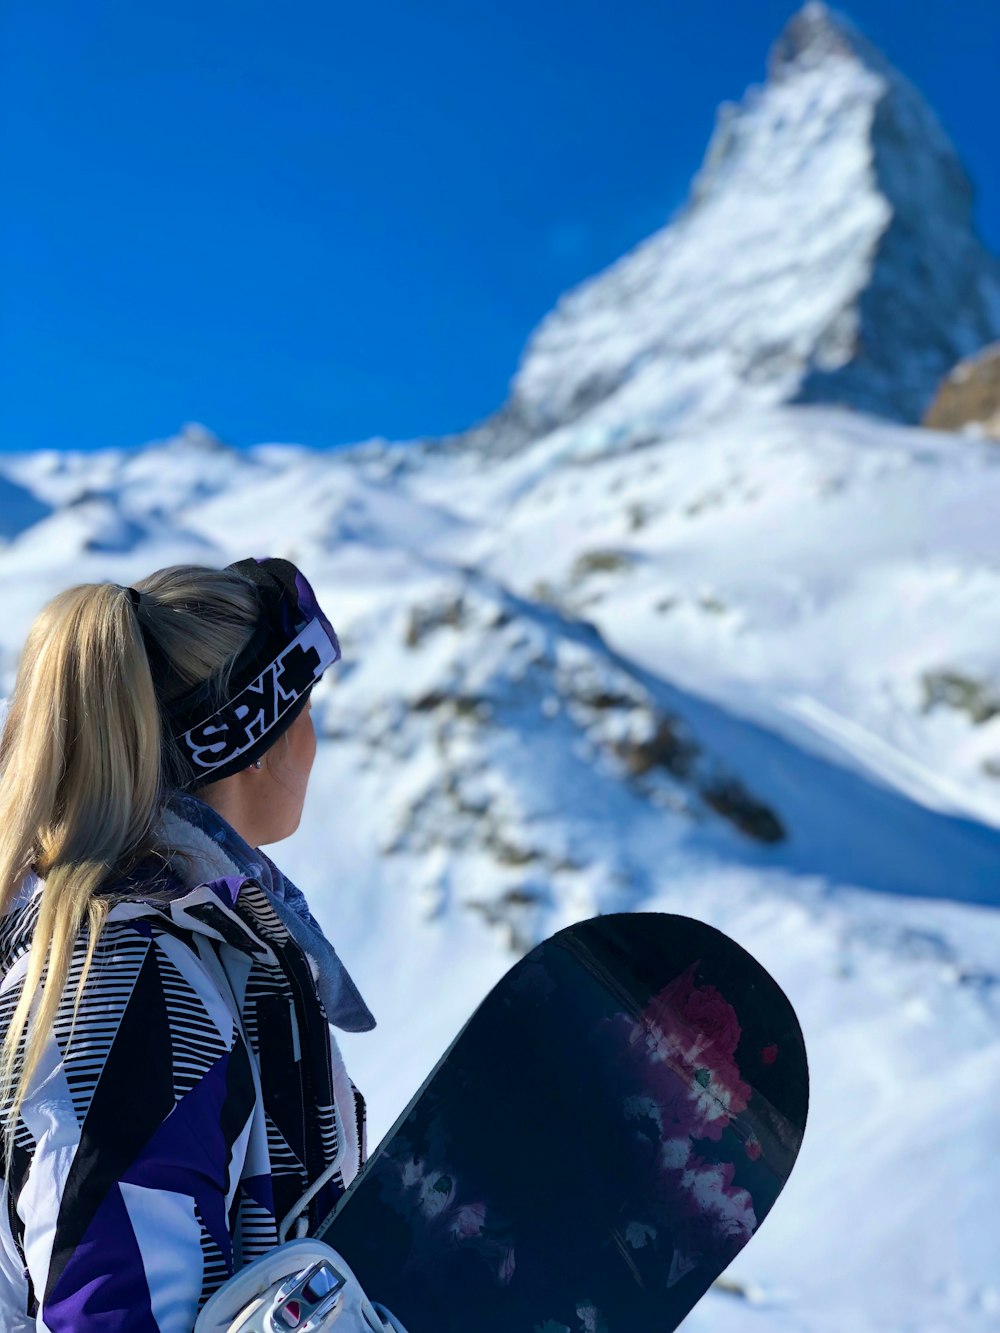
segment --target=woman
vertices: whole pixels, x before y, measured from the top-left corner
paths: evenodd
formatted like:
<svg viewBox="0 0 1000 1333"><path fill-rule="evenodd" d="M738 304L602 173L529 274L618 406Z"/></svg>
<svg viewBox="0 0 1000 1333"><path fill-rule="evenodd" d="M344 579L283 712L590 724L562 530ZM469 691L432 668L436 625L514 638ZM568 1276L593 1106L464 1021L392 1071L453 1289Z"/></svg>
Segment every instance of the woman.
<svg viewBox="0 0 1000 1333"><path fill-rule="evenodd" d="M297 829L316 747L309 700L312 686L340 655L338 639L302 574L285 559L248 559L219 570L180 565L158 571L132 588L97 583L69 588L45 606L29 632L0 745L0 1106L4 1139L0 1247L0 1329L190 1333L199 1310L228 1277L288 1237L307 1235L345 1189L365 1158L365 1103L348 1076L327 1020L349 1031L369 1030L375 1022L295 885L258 849Z"/></svg>

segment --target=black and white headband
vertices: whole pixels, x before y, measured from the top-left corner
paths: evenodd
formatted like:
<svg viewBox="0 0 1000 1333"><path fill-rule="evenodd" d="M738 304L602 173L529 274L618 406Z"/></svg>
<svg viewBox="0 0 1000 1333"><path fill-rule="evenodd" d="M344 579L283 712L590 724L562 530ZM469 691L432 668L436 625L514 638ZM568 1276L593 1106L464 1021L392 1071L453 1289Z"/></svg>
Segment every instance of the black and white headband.
<svg viewBox="0 0 1000 1333"><path fill-rule="evenodd" d="M218 707L218 685L208 681L165 706L173 737L190 770L188 788L219 780L250 766L276 741L303 709L313 686L341 654L338 638L305 577L291 562L277 558L253 558L229 564L226 568L242 574L256 585L262 613L250 642L237 658L229 677L228 698Z"/></svg>

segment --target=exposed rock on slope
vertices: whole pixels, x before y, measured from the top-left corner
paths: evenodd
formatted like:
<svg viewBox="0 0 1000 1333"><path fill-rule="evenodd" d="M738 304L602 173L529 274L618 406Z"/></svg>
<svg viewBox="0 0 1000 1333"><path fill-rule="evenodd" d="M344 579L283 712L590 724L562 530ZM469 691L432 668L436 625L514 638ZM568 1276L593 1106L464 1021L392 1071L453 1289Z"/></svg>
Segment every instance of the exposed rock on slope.
<svg viewBox="0 0 1000 1333"><path fill-rule="evenodd" d="M984 436L1000 440L1000 341L989 346L976 356L961 361L942 382L924 419L924 425L934 429L954 431L971 426Z"/></svg>
<svg viewBox="0 0 1000 1333"><path fill-rule="evenodd" d="M401 608L395 620L400 665L398 691L383 679L373 702L359 681L316 709L317 731L325 739L359 739L363 748L360 771L373 770L406 790L380 848L381 855L442 855L452 868L460 857L497 866L505 881L500 890L468 902L492 924L508 931L512 945L528 949L539 931L538 917L586 865L583 827L626 827L641 807L664 811L664 840L669 843L673 823L730 831L746 847L781 844L789 834L780 816L732 764L706 744L690 721L651 690L589 623L575 621L509 593L494 581L469 574L461 581Z"/></svg>

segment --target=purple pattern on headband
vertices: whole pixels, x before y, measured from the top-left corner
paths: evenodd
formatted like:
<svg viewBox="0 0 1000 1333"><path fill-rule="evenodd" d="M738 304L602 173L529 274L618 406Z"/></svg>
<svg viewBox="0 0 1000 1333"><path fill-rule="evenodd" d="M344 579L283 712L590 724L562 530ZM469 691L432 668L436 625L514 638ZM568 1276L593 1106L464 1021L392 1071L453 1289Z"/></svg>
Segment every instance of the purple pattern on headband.
<svg viewBox="0 0 1000 1333"><path fill-rule="evenodd" d="M305 614L308 619L318 619L333 645L336 653L335 660L339 660L341 656L339 641L333 627L320 607L313 590L307 579L301 572L297 570L295 578L295 584L299 606Z"/></svg>

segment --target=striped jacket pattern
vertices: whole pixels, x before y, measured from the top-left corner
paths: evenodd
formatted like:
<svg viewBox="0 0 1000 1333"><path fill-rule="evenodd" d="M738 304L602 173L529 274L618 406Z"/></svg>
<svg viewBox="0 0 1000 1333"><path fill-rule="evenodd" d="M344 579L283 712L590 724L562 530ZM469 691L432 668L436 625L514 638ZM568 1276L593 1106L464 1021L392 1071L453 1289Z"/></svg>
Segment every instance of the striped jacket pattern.
<svg viewBox="0 0 1000 1333"><path fill-rule="evenodd" d="M339 1169L308 1206L310 1232L339 1198L365 1158L365 1103L345 1071L303 951L289 933L260 882L242 875L224 877L147 898L115 900L97 945L72 1032L72 1010L87 942L81 933L56 1021L18 1118L11 1157L4 1156L0 1221L0 1330L14 1333L190 1333L199 1309L229 1275L276 1244L281 1219L341 1153ZM6 1028L20 996L42 885L0 922L0 1028Z"/></svg>

